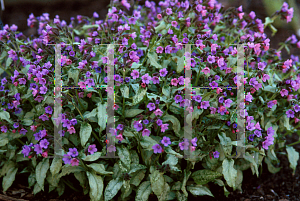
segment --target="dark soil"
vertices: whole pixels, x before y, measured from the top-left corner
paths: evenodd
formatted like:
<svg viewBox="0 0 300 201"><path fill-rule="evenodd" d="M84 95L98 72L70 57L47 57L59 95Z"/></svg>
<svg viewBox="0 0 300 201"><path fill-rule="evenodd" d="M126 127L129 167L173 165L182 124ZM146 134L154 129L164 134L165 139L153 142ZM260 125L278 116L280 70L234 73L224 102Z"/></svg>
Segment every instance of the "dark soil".
<svg viewBox="0 0 300 201"><path fill-rule="evenodd" d="M277 166L282 168L278 173L274 174L269 172L265 163L263 161L263 171L259 178L252 174L250 169L244 171L242 189L243 193L233 192L226 198L224 194L223 188L210 183L210 188L215 198L205 196L194 198L191 195L188 200L208 200L232 201L236 200L241 201L269 200L292 201L300 200L300 159L298 162L298 168L294 176L292 176L292 170L289 166L289 162L286 155L279 155L280 164ZM12 4L6 5L2 18L3 23L11 25L16 24L23 33L27 36L34 34L35 29L28 29L27 24L27 19L30 13L34 13L35 16L39 16L43 13L49 13L51 19L58 15L69 24L70 17L74 17L78 14L91 17L93 12L96 11L99 13L101 19L104 19L107 12L107 5L110 0L90 0L76 1L64 0L60 3L36 4L29 3L23 4ZM89 195L84 195L80 192L75 192L67 186L64 193L60 198L55 191L48 193L48 187L45 187L45 192L41 192L34 196L31 194L32 190L28 188L27 178L24 174L17 176L13 186L5 193L0 194L0 200L17 200L54 201L63 201L90 200ZM248 13L253 10L256 14L256 16L264 21L266 15L260 0L252 0L250 4L245 1L229 1L225 7L243 5L243 10ZM279 29L275 36L271 38L271 33L267 28L266 33L271 40L271 48L279 48L278 43L285 40L294 33L288 26L284 29ZM287 136L287 144L298 141L299 137L296 133L291 136ZM299 55L299 50L292 48L291 53L295 55ZM282 59L289 57L284 49L282 53ZM151 195L148 201L157 200L156 196ZM300 144L293 146L300 153ZM154 0L157 4L159 0ZM77 188L81 191L81 186ZM226 188L230 191L233 189Z"/></svg>

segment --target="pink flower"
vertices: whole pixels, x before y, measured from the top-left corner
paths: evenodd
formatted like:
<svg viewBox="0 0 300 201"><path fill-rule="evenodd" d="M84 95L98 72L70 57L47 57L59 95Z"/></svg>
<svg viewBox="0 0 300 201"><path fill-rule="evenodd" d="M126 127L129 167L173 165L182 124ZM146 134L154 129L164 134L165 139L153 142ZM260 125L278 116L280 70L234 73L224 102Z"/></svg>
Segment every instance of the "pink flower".
<svg viewBox="0 0 300 201"><path fill-rule="evenodd" d="M179 81L175 78L174 77L171 81L171 85L176 86L177 86L178 82Z"/></svg>
<svg viewBox="0 0 300 201"><path fill-rule="evenodd" d="M207 67L206 67L200 72L203 72L206 76L206 74L210 73L210 69Z"/></svg>
<svg viewBox="0 0 300 201"><path fill-rule="evenodd" d="M222 88L217 88L217 94L218 94L223 91Z"/></svg>
<svg viewBox="0 0 300 201"><path fill-rule="evenodd" d="M30 130L35 131L36 131L37 127L38 126L33 125L29 126L31 127Z"/></svg>
<svg viewBox="0 0 300 201"><path fill-rule="evenodd" d="M299 119L298 118L294 118L295 122L295 124L299 122Z"/></svg>
<svg viewBox="0 0 300 201"><path fill-rule="evenodd" d="M122 135L123 134L120 134L116 136L116 140L117 139L121 141L124 140L124 139Z"/></svg>
<svg viewBox="0 0 300 201"><path fill-rule="evenodd" d="M156 48L156 53L163 53L164 48L161 46L160 46Z"/></svg>
<svg viewBox="0 0 300 201"><path fill-rule="evenodd" d="M91 98L92 96L92 92L91 92L87 94L87 97Z"/></svg>
<svg viewBox="0 0 300 201"><path fill-rule="evenodd" d="M42 156L45 158L49 157L48 156L48 152L46 151L42 153Z"/></svg>
<svg viewBox="0 0 300 201"><path fill-rule="evenodd" d="M79 164L79 160L76 158L72 158L71 163L72 166L78 166Z"/></svg>
<svg viewBox="0 0 300 201"><path fill-rule="evenodd" d="M78 94L79 98L83 98L84 96L84 92L79 92Z"/></svg>
<svg viewBox="0 0 300 201"><path fill-rule="evenodd" d="M286 94L286 97L288 95L288 91L286 89L282 89L280 92L280 93L283 98Z"/></svg>
<svg viewBox="0 0 300 201"><path fill-rule="evenodd" d="M161 127L161 132L165 132L166 129L168 129L168 125L170 124L162 124Z"/></svg>
<svg viewBox="0 0 300 201"><path fill-rule="evenodd" d="M162 17L162 15L161 14L157 14L157 18L160 20Z"/></svg>
<svg viewBox="0 0 300 201"><path fill-rule="evenodd" d="M74 127L72 126L71 125L70 129L66 130L71 134L76 133L76 131Z"/></svg>
<svg viewBox="0 0 300 201"><path fill-rule="evenodd" d="M114 151L115 152L116 151L116 147L112 145L111 145L107 148L108 150L108 152L113 152Z"/></svg>
<svg viewBox="0 0 300 201"><path fill-rule="evenodd" d="M195 151L196 147L194 146L190 146L190 151L193 152Z"/></svg>
<svg viewBox="0 0 300 201"><path fill-rule="evenodd" d="M154 114L157 116L162 116L163 112L159 109L158 109L154 111Z"/></svg>
<svg viewBox="0 0 300 201"><path fill-rule="evenodd" d="M108 88L104 91L108 92L109 96L110 95L114 94L114 88L112 87L106 87Z"/></svg>
<svg viewBox="0 0 300 201"><path fill-rule="evenodd" d="M255 126L255 129L262 130L258 121Z"/></svg>

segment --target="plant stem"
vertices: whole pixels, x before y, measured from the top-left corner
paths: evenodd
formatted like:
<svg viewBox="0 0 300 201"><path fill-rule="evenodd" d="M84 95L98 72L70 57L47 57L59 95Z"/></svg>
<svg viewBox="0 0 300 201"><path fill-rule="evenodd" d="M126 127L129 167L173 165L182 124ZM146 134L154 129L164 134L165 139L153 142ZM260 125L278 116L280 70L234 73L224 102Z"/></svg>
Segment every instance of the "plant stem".
<svg viewBox="0 0 300 201"><path fill-rule="evenodd" d="M300 139L299 141L294 142L290 144L284 146L280 148L274 150L274 151L278 151L282 149L287 147L288 146L292 146L300 143Z"/></svg>
<svg viewBox="0 0 300 201"><path fill-rule="evenodd" d="M77 192L79 192L79 190L78 190L70 184L65 180L62 178L61 178L64 183L68 185L71 189Z"/></svg>
<svg viewBox="0 0 300 201"><path fill-rule="evenodd" d="M78 101L81 108L81 109L85 109L84 108L79 98L78 94L78 90L76 89L75 88L76 92L76 96Z"/></svg>

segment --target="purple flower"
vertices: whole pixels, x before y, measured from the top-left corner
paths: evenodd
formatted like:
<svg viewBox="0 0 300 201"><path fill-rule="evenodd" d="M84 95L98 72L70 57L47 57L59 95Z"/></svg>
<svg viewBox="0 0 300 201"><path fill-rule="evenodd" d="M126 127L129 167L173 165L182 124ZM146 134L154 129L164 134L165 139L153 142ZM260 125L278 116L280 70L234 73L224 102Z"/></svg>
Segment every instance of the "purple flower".
<svg viewBox="0 0 300 201"><path fill-rule="evenodd" d="M50 114L52 114L53 110L51 107L52 106L49 106L45 107L45 113Z"/></svg>
<svg viewBox="0 0 300 201"><path fill-rule="evenodd" d="M294 111L290 109L290 111L289 109L286 113L288 118L294 118Z"/></svg>
<svg viewBox="0 0 300 201"><path fill-rule="evenodd" d="M203 101L202 103L201 101L201 105L200 108L203 109L207 109L210 105L209 106L209 101Z"/></svg>
<svg viewBox="0 0 300 201"><path fill-rule="evenodd" d="M76 125L77 123L77 119L73 119L71 121L70 119L70 123L73 125Z"/></svg>
<svg viewBox="0 0 300 201"><path fill-rule="evenodd" d="M65 164L71 164L71 160L72 160L71 156L67 154L64 155L62 160L63 160Z"/></svg>
<svg viewBox="0 0 300 201"><path fill-rule="evenodd" d="M8 129L7 128L6 126L1 126L1 131L5 133L6 133Z"/></svg>
<svg viewBox="0 0 300 201"><path fill-rule="evenodd" d="M294 109L297 113L298 112L300 111L300 107L297 103L294 107Z"/></svg>
<svg viewBox="0 0 300 201"><path fill-rule="evenodd" d="M171 144L171 141L169 137L164 136L162 140L161 141L162 144L166 147Z"/></svg>
<svg viewBox="0 0 300 201"><path fill-rule="evenodd" d="M130 77L126 77L125 80L127 83L130 81Z"/></svg>
<svg viewBox="0 0 300 201"><path fill-rule="evenodd" d="M159 84L159 78L157 76L153 76L155 77L152 77L153 84Z"/></svg>
<svg viewBox="0 0 300 201"><path fill-rule="evenodd" d="M151 78L148 73L142 76L142 82L148 84L149 84Z"/></svg>
<svg viewBox="0 0 300 201"><path fill-rule="evenodd" d="M14 123L13 126L14 128L18 128L19 127L19 123Z"/></svg>
<svg viewBox="0 0 300 201"><path fill-rule="evenodd" d="M210 63L214 63L215 61L215 56L213 56L209 55L207 59L208 62Z"/></svg>
<svg viewBox="0 0 300 201"><path fill-rule="evenodd" d="M47 90L48 90L46 86L42 86L41 88L40 86L40 94L46 94Z"/></svg>
<svg viewBox="0 0 300 201"><path fill-rule="evenodd" d="M22 128L19 133L25 135L28 131L26 129Z"/></svg>
<svg viewBox="0 0 300 201"><path fill-rule="evenodd" d="M123 130L124 129L124 125L120 124L118 124L117 129L119 130Z"/></svg>
<svg viewBox="0 0 300 201"><path fill-rule="evenodd" d="M196 137L192 139L191 142L193 145L194 146L196 147L197 145L196 141L197 143L197 137Z"/></svg>
<svg viewBox="0 0 300 201"><path fill-rule="evenodd" d="M151 132L150 130L146 129L144 129L142 133L142 136L146 136L145 135L149 136Z"/></svg>
<svg viewBox="0 0 300 201"><path fill-rule="evenodd" d="M76 148L69 148L68 156L69 154L70 156L74 157L78 156L78 152Z"/></svg>
<svg viewBox="0 0 300 201"><path fill-rule="evenodd" d="M219 103L223 103L224 99L224 97L222 96L220 97L219 98Z"/></svg>
<svg viewBox="0 0 300 201"><path fill-rule="evenodd" d="M173 14L172 13L172 8L167 8L166 10L166 14L169 15Z"/></svg>
<svg viewBox="0 0 300 201"><path fill-rule="evenodd" d="M31 150L31 149L28 145L24 145L23 148L22 152L20 153L24 154L24 157L28 156Z"/></svg>
<svg viewBox="0 0 300 201"><path fill-rule="evenodd" d="M47 149L49 144L48 140L46 139L42 139L44 140L41 140L39 144L41 148Z"/></svg>
<svg viewBox="0 0 300 201"><path fill-rule="evenodd" d="M137 131L138 132L142 130L143 129L143 125L140 123L136 123L134 126L134 127Z"/></svg>
<svg viewBox="0 0 300 201"><path fill-rule="evenodd" d="M139 72L137 70L133 70L131 74L131 75L133 78L134 79L140 78L139 77Z"/></svg>
<svg viewBox="0 0 300 201"><path fill-rule="evenodd" d="M167 75L168 71L167 72L166 68L160 70L160 75L161 77L165 77Z"/></svg>
<svg viewBox="0 0 300 201"><path fill-rule="evenodd" d="M221 154L217 151L213 152L214 159L215 158L219 158L219 154Z"/></svg>
<svg viewBox="0 0 300 201"><path fill-rule="evenodd" d="M43 152L43 151L40 145L39 144L35 144L37 145L34 145L34 150L36 153L37 154L42 154Z"/></svg>
<svg viewBox="0 0 300 201"><path fill-rule="evenodd" d="M176 103L180 103L182 100L182 96L180 95L176 95L174 98L174 99Z"/></svg>
<svg viewBox="0 0 300 201"><path fill-rule="evenodd" d="M45 114L42 115L38 118L41 119L43 121L49 120L48 116Z"/></svg>
<svg viewBox="0 0 300 201"><path fill-rule="evenodd" d="M145 119L144 121L143 119L143 123L146 125L149 124L149 120Z"/></svg>
<svg viewBox="0 0 300 201"><path fill-rule="evenodd" d="M233 101L230 99L226 99L224 102L224 106L226 107L230 107L230 105Z"/></svg>
<svg viewBox="0 0 300 201"><path fill-rule="evenodd" d="M261 131L257 130L255 130L254 133L257 137L261 137L262 135Z"/></svg>
<svg viewBox="0 0 300 201"><path fill-rule="evenodd" d="M88 88L89 87L95 86L94 80L92 79L88 79L84 82L87 86L88 84Z"/></svg>
<svg viewBox="0 0 300 201"><path fill-rule="evenodd" d="M184 142L180 142L179 145L179 146L181 150L188 150L189 143L187 139L184 139Z"/></svg>
<svg viewBox="0 0 300 201"><path fill-rule="evenodd" d="M88 148L88 151L91 155L95 153L96 151L97 153L97 149L95 144L92 145L91 144Z"/></svg>
<svg viewBox="0 0 300 201"><path fill-rule="evenodd" d="M162 124L162 120L160 119L159 118L156 122L158 126L161 126Z"/></svg>
<svg viewBox="0 0 300 201"><path fill-rule="evenodd" d="M218 82L217 84L214 80L211 84L210 82L209 84L212 88L213 89L217 87L218 87Z"/></svg>
<svg viewBox="0 0 300 201"><path fill-rule="evenodd" d="M200 95L198 95L194 97L194 100L198 102L199 104L201 102L202 98Z"/></svg>
<svg viewBox="0 0 300 201"><path fill-rule="evenodd" d="M162 147L158 144L156 144L152 146L152 148L154 151L154 153L162 153Z"/></svg>
<svg viewBox="0 0 300 201"><path fill-rule="evenodd" d="M148 102L147 109L148 107L150 112L151 111L155 110L155 104L150 102L149 104Z"/></svg>

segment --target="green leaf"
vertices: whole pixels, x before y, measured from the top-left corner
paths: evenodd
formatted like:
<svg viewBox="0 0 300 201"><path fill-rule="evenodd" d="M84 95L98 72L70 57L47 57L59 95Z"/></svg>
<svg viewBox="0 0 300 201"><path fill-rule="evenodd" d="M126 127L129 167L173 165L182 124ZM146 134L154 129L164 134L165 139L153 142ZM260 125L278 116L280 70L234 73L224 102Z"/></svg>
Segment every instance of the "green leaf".
<svg viewBox="0 0 300 201"><path fill-rule="evenodd" d="M131 99L133 99L133 103L130 105L133 106L137 104L141 101L142 101L147 91L146 89L140 88L139 89L139 90L136 95Z"/></svg>
<svg viewBox="0 0 300 201"><path fill-rule="evenodd" d="M188 171L187 173L187 169L184 169L184 176L182 184L181 189L186 197L188 197L188 193L187 193L186 188L185 185L186 187L186 182L187 182L191 174L191 171Z"/></svg>
<svg viewBox="0 0 300 201"><path fill-rule="evenodd" d="M130 118L134 117L139 114L143 112L145 110L137 109L128 109L130 110L125 110L125 117Z"/></svg>
<svg viewBox="0 0 300 201"><path fill-rule="evenodd" d="M126 166L128 170L130 170L130 166L131 162L130 152L128 150L125 146L121 146L120 148L118 145L117 149L117 153L120 158L120 159Z"/></svg>
<svg viewBox="0 0 300 201"><path fill-rule="evenodd" d="M134 137L134 135L130 130L129 132L126 128L123 133L124 136L129 137Z"/></svg>
<svg viewBox="0 0 300 201"><path fill-rule="evenodd" d="M1 111L0 114L0 119L6 120L7 122L12 123L12 121L10 119L10 114L6 111Z"/></svg>
<svg viewBox="0 0 300 201"><path fill-rule="evenodd" d="M139 187L136 192L136 196L135 200L138 201L148 201L149 196L152 191L151 184L151 182L149 181L144 181Z"/></svg>
<svg viewBox="0 0 300 201"><path fill-rule="evenodd" d="M178 158L176 156L169 154L167 154L167 160L161 164L163 165L170 164L168 165L173 166L177 165L178 161Z"/></svg>
<svg viewBox="0 0 300 201"><path fill-rule="evenodd" d="M8 57L10 58L7 58L6 63L6 69L9 68L9 67L13 61L12 58Z"/></svg>
<svg viewBox="0 0 300 201"><path fill-rule="evenodd" d="M244 158L246 160L250 162L251 166L254 166L255 172L258 178L259 175L258 168L258 166L254 159L252 155L249 154L249 152L246 152Z"/></svg>
<svg viewBox="0 0 300 201"><path fill-rule="evenodd" d="M91 155L87 155L86 157L82 158L84 161L91 161L89 162L97 160L101 157L101 152L95 152L95 153Z"/></svg>
<svg viewBox="0 0 300 201"><path fill-rule="evenodd" d="M273 173L274 174L278 172L279 172L282 167L277 168L275 167L274 166L271 162L271 160L267 157L265 157L265 162L267 165L269 172Z"/></svg>
<svg viewBox="0 0 300 201"><path fill-rule="evenodd" d="M77 86L78 82L79 72L79 70L71 68L68 70L68 82L70 77L71 78L72 78Z"/></svg>
<svg viewBox="0 0 300 201"><path fill-rule="evenodd" d="M170 86L163 86L162 91L162 92L169 100L170 96Z"/></svg>
<svg viewBox="0 0 300 201"><path fill-rule="evenodd" d="M150 137L148 136L143 136L141 141L140 142L141 146L147 150L151 151L152 149L153 151L152 146L153 146L158 143L156 142L158 141L156 141Z"/></svg>
<svg viewBox="0 0 300 201"><path fill-rule="evenodd" d="M116 179L110 180L110 181L107 186L104 193L104 200L106 201L110 201L118 192L121 188L123 184L123 181L119 181L121 180L118 178Z"/></svg>
<svg viewBox="0 0 300 201"><path fill-rule="evenodd" d="M146 169L147 169L147 167L143 165L139 164L133 164L132 163L131 168L129 172L129 174L133 173L139 170Z"/></svg>
<svg viewBox="0 0 300 201"><path fill-rule="evenodd" d="M269 86L265 86L263 89L262 87L262 90L274 93L276 93L276 91L277 87L273 85L272 86L268 85Z"/></svg>
<svg viewBox="0 0 300 201"><path fill-rule="evenodd" d="M98 124L101 128L103 131L106 127L107 115L106 109L107 105L107 103L101 104L102 103L97 103L98 109L98 114L97 112L98 120Z"/></svg>
<svg viewBox="0 0 300 201"><path fill-rule="evenodd" d="M33 194L35 195L41 191L43 189L38 185L40 184L36 183L33 190Z"/></svg>
<svg viewBox="0 0 300 201"><path fill-rule="evenodd" d="M140 86L139 84L131 84L131 86L136 94L138 93Z"/></svg>
<svg viewBox="0 0 300 201"><path fill-rule="evenodd" d="M91 168L96 171L96 172L100 174L105 175L113 174L113 172L108 172L105 170L105 166L103 164L93 163L89 165L86 165Z"/></svg>
<svg viewBox="0 0 300 201"><path fill-rule="evenodd" d="M206 117L214 119L225 120L229 119L228 118L228 115L222 115L218 113L219 114L210 114L206 115Z"/></svg>
<svg viewBox="0 0 300 201"><path fill-rule="evenodd" d="M64 167L63 165L62 171L59 175L58 177L60 178L68 174L78 172L85 171L85 169L83 167L79 166L73 166L65 165Z"/></svg>
<svg viewBox="0 0 300 201"><path fill-rule="evenodd" d="M237 175L237 171L238 170L234 169L234 160L232 159L228 160L226 157L222 164L222 172L227 183L227 184L235 190L236 189L235 182Z"/></svg>
<svg viewBox="0 0 300 201"><path fill-rule="evenodd" d="M162 69L162 66L161 65L157 63L158 59L158 57L156 53L151 53L149 51L147 55L150 61L150 64L158 69Z"/></svg>
<svg viewBox="0 0 300 201"><path fill-rule="evenodd" d="M31 173L28 178L28 181L29 187L33 186L36 181L35 174L36 173L32 172Z"/></svg>
<svg viewBox="0 0 300 201"><path fill-rule="evenodd" d="M139 186L140 182L142 181L145 176L146 170L144 169L140 170L139 170L133 173L129 173L131 174L130 177L131 175L130 184L136 185L134 186Z"/></svg>
<svg viewBox="0 0 300 201"><path fill-rule="evenodd" d="M168 195L170 191L170 187L167 182L165 182L163 187L161 195L157 196L159 201L165 201L168 197Z"/></svg>
<svg viewBox="0 0 300 201"><path fill-rule="evenodd" d="M167 121L171 121L173 125L173 127L172 127L175 133L178 134L179 134L180 128L180 123L178 119L174 116L172 115L166 114L162 119L162 121L167 122Z"/></svg>
<svg viewBox="0 0 300 201"><path fill-rule="evenodd" d="M100 26L97 24L93 24L95 25L85 25L81 28L84 30L92 28L97 28Z"/></svg>
<svg viewBox="0 0 300 201"><path fill-rule="evenodd" d="M293 147L289 146L286 148L287 154L288 152L288 157L290 164L290 168L294 169L293 170L293 175L294 175L296 170L297 162L299 159L299 154Z"/></svg>
<svg viewBox="0 0 300 201"><path fill-rule="evenodd" d="M151 175L150 173L150 177L151 187L154 193L158 196L162 194L165 181L164 180L163 173L159 172L159 170L155 170Z"/></svg>
<svg viewBox="0 0 300 201"><path fill-rule="evenodd" d="M177 62L177 67L176 71L177 73L181 73L184 69L184 64L185 58L183 55L182 57L178 57Z"/></svg>
<svg viewBox="0 0 300 201"><path fill-rule="evenodd" d="M264 25L265 27L270 24L274 22L275 21L270 18L270 17L266 17L265 20Z"/></svg>
<svg viewBox="0 0 300 201"><path fill-rule="evenodd" d="M166 24L164 20L162 20L160 21L158 26L154 28L156 33L160 33L163 29L165 29L167 25Z"/></svg>
<svg viewBox="0 0 300 201"><path fill-rule="evenodd" d="M283 119L284 126L287 130L291 130L289 122L289 119L286 114L285 116L284 114Z"/></svg>
<svg viewBox="0 0 300 201"><path fill-rule="evenodd" d="M58 185L58 187L56 189L58 193L58 194L60 197L63 193L65 189L65 184L62 182L61 181Z"/></svg>
<svg viewBox="0 0 300 201"><path fill-rule="evenodd" d="M15 179L15 178L18 168L16 167L9 169L5 176L4 175L2 183L3 191L6 192L8 188L12 185Z"/></svg>
<svg viewBox="0 0 300 201"><path fill-rule="evenodd" d="M213 181L217 178L221 177L222 175L221 173L213 171L208 169L203 169L205 170L199 170L193 173L191 176L197 184L202 185L207 184L209 182Z"/></svg>
<svg viewBox="0 0 300 201"><path fill-rule="evenodd" d="M53 175L57 174L60 170L62 166L62 159L57 157L55 157L52 162L51 166L50 167L50 171L52 175Z"/></svg>
<svg viewBox="0 0 300 201"><path fill-rule="evenodd" d="M92 201L96 201L100 200L102 195L104 186L102 177L89 172L86 172L89 182L90 190L89 194Z"/></svg>
<svg viewBox="0 0 300 201"><path fill-rule="evenodd" d="M33 121L30 119L23 119L22 121L22 125L29 126L33 124Z"/></svg>
<svg viewBox="0 0 300 201"><path fill-rule="evenodd" d="M193 195L200 196L206 195L214 197L210 190L210 189L205 186L199 185L195 185L197 186L187 186L187 190L191 192Z"/></svg>
<svg viewBox="0 0 300 201"><path fill-rule="evenodd" d="M125 85L125 86L120 87L121 92L123 97L125 98L129 98L129 90L128 86Z"/></svg>
<svg viewBox="0 0 300 201"><path fill-rule="evenodd" d="M220 144L221 144L224 150L225 155L231 155L232 149L231 139L229 137L228 138L224 132L220 133L223 135L218 134L220 140Z"/></svg>
<svg viewBox="0 0 300 201"><path fill-rule="evenodd" d="M48 158L44 158L36 167L36 179L38 184L42 189L44 192L44 181L46 177L46 174L49 168L49 160Z"/></svg>
<svg viewBox="0 0 300 201"><path fill-rule="evenodd" d="M80 135L81 143L82 147L85 147L85 145L90 137L92 132L92 128L90 124L86 122L85 122L81 124L80 131Z"/></svg>

